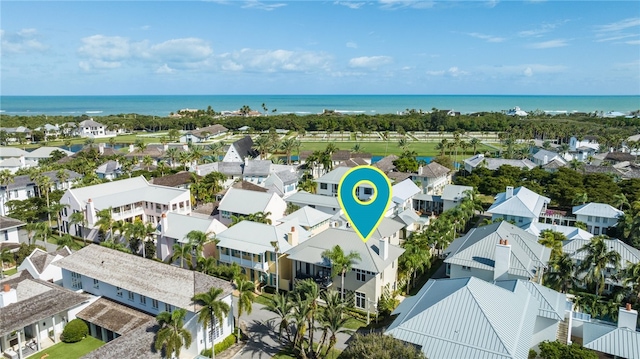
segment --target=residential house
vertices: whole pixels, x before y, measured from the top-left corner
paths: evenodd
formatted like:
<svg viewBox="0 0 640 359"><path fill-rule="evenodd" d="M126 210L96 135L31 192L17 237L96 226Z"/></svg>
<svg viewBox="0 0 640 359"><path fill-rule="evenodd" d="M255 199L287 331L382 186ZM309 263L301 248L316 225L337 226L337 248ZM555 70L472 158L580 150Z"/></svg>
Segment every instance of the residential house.
<svg viewBox="0 0 640 359"><path fill-rule="evenodd" d="M597 141L597 136L584 136L581 140L574 136L569 139L569 150L572 152L578 151L580 147L589 148L595 152L599 151L600 146Z"/></svg>
<svg viewBox="0 0 640 359"><path fill-rule="evenodd" d="M626 152L608 152L604 158L604 161L607 162L613 166L617 167L622 166L627 166L635 161L636 157L630 153Z"/></svg>
<svg viewBox="0 0 640 359"><path fill-rule="evenodd" d="M284 223L295 220L305 231L309 232L309 236L315 235L325 230L330 227L332 215L313 208L309 206L304 206L290 214L277 221Z"/></svg>
<svg viewBox="0 0 640 359"><path fill-rule="evenodd" d="M6 134L6 142L13 143L17 142L22 144L26 141L30 141L32 137L32 131L28 128L24 126L19 126L15 128L4 128L0 127L0 131L4 131Z"/></svg>
<svg viewBox="0 0 640 359"><path fill-rule="evenodd" d="M573 206L572 211L573 215L575 215L577 221L585 223L587 226L587 231L595 235L603 234L607 234L610 227L616 227L618 220L618 218L625 213L607 204L601 203L592 203L594 202L577 206Z"/></svg>
<svg viewBox="0 0 640 359"><path fill-rule="evenodd" d="M535 283L520 280L492 283L471 277L466 278L429 280L416 295L405 299L392 314L398 315L391 325L385 330L385 334L416 346L430 359L469 358L513 359L526 358L531 347L544 340L555 340L559 322L564 319L565 296Z"/></svg>
<svg viewBox="0 0 640 359"><path fill-rule="evenodd" d="M40 127L33 129L36 131L41 131L45 134L45 139L51 139L56 138L60 135L61 131L60 127L56 124L57 125L52 125L48 123Z"/></svg>
<svg viewBox="0 0 640 359"><path fill-rule="evenodd" d="M394 163L399 157L395 155L387 155L372 165L376 167L385 173L393 172L396 168L394 164Z"/></svg>
<svg viewBox="0 0 640 359"><path fill-rule="evenodd" d="M372 154L368 153L353 152L349 150L338 150L333 152L331 157L333 166L336 167L340 165L341 163L349 161L355 163L361 163L364 165L371 165Z"/></svg>
<svg viewBox="0 0 640 359"><path fill-rule="evenodd" d="M442 192L441 199L443 203L443 212L456 207L461 203L463 199L469 196L473 193L473 187L469 186L447 184Z"/></svg>
<svg viewBox="0 0 640 359"><path fill-rule="evenodd" d="M8 147L0 146L0 161L6 160L7 159L25 157L30 153L22 149L15 147Z"/></svg>
<svg viewBox="0 0 640 359"><path fill-rule="evenodd" d="M320 195L336 197L338 196L338 187L344 175L351 169L347 167L338 167L333 170L321 176L314 180L317 184L316 194ZM369 195L373 194L373 189L368 187Z"/></svg>
<svg viewBox="0 0 640 359"><path fill-rule="evenodd" d="M9 214L9 209L6 202L13 200L24 200L40 195L40 190L36 185L29 175L21 175L15 177L11 183L0 185L0 215L5 215ZM43 172L43 175L49 178L51 185L50 190L62 190L70 188L75 180L83 176L78 173L64 169L67 178L62 182L58 177L58 171L51 171Z"/></svg>
<svg viewBox="0 0 640 359"><path fill-rule="evenodd" d="M341 162L337 165L333 167L346 167L351 168L359 166L369 165L370 163L371 162L367 162L365 159L358 157L354 158L351 158Z"/></svg>
<svg viewBox="0 0 640 359"><path fill-rule="evenodd" d="M98 178L102 179L113 180L121 176L123 173L122 167L119 161L109 160L104 163L98 167L95 171L98 177Z"/></svg>
<svg viewBox="0 0 640 359"><path fill-rule="evenodd" d="M219 234L228 228L215 218L194 216L172 212L162 214L160 223L157 229L157 257L163 261L169 260L173 254L173 246L176 244L184 245L188 243L187 234L192 231L199 231L208 235L213 239Z"/></svg>
<svg viewBox="0 0 640 359"><path fill-rule="evenodd" d="M314 194L303 191L299 191L284 199L287 203L291 203L297 206L301 207L308 206L329 214L333 215L341 211L341 208L338 202L337 197Z"/></svg>
<svg viewBox="0 0 640 359"><path fill-rule="evenodd" d="M260 185L263 185L264 182L271 173L271 169L272 163L270 160L250 160L247 156L244 159L243 173L242 171L243 180L249 182Z"/></svg>
<svg viewBox="0 0 640 359"><path fill-rule="evenodd" d="M475 169L480 167L484 167L490 170L497 170L500 166L504 165L508 165L522 169L533 169L537 165L528 159L514 159L492 158L486 157L482 154L477 154L472 157L468 158L464 160L464 167L467 172L471 173Z"/></svg>
<svg viewBox="0 0 640 359"><path fill-rule="evenodd" d="M445 186L451 183L452 178L450 169L436 162L432 162L425 166L420 166L418 169L418 173L412 176L412 180L419 184L422 189L423 194L437 195L441 194Z"/></svg>
<svg viewBox="0 0 640 359"><path fill-rule="evenodd" d="M395 205L394 210L394 214L398 214L407 210L414 210L413 202L413 197L422 192L420 187L418 187L410 178L398 183L397 183L392 186L392 197L391 202Z"/></svg>
<svg viewBox="0 0 640 359"><path fill-rule="evenodd" d="M39 279L34 279L27 271L22 271L10 277L0 280L0 353L7 358L22 359L53 345L59 341L59 336L67 323L75 318L75 314L82 308L84 302L88 301L89 297L84 294L63 288L55 284Z"/></svg>
<svg viewBox="0 0 640 359"><path fill-rule="evenodd" d="M539 149L535 154L533 154L531 159L536 165L540 166L544 166L553 161L555 161L561 164L566 165L566 161L560 154L556 152L543 149Z"/></svg>
<svg viewBox="0 0 640 359"><path fill-rule="evenodd" d="M391 237L399 243L399 233L383 238L376 232L364 243L352 229L330 228L291 248L286 253L292 262L292 276L294 281L312 278L320 283L322 287L330 287L340 291L342 286L340 276L331 277L331 262L322 256L323 251L339 246L347 254L353 252L358 253L360 257L353 265L352 270L346 273L344 280L345 299L350 305L363 310L375 310L375 304L385 290L397 290L398 257L405 251L400 247L391 243Z"/></svg>
<svg viewBox="0 0 640 359"><path fill-rule="evenodd" d="M232 216L247 216L258 212L267 214L267 218L274 222L283 217L287 206L284 200L277 195L272 193L264 193L233 188L230 188L221 200L218 208L220 213L220 222L227 225L233 222Z"/></svg>
<svg viewBox="0 0 640 359"><path fill-rule="evenodd" d="M458 278L472 276L488 281L508 279L540 280L541 273L547 266L552 250L538 243L538 237L519 228L507 222L503 221L471 229L465 236L457 238L444 250L446 270L446 274L451 278Z"/></svg>
<svg viewBox="0 0 640 359"><path fill-rule="evenodd" d="M607 248L620 254L620 266L621 270L632 264L640 263L640 251L618 239L604 239ZM585 245L590 244L590 240L584 239L574 239L565 241L562 248L563 252L569 255L574 262L576 266L580 265L588 253L581 250ZM605 292L611 292L615 286L622 287L622 278L616 276L616 272L614 267L608 264L603 274L605 278Z"/></svg>
<svg viewBox="0 0 640 359"><path fill-rule="evenodd" d="M540 238L541 233L545 230L550 230L556 232L562 233L568 240L576 239L590 240L594 235L590 233L577 227L560 225L548 223L532 222L519 227Z"/></svg>
<svg viewBox="0 0 640 359"><path fill-rule="evenodd" d="M512 186L507 186L505 192L500 193L495 197L495 201L487 211L492 214L492 220L504 219L506 221L512 221L519 226L533 222L537 222L542 213L546 210L546 206L550 202L549 198L540 195L522 186L514 189Z"/></svg>
<svg viewBox="0 0 640 359"><path fill-rule="evenodd" d="M232 306L231 297L232 287L228 282L211 276L122 252L97 245L89 245L70 255L53 263L62 268L63 286L74 291L82 291L99 299L77 314L80 318L88 322L91 334L108 341L118 336L118 328L139 326L145 323L145 316L131 316L132 311L123 310L123 306L153 317L162 312L172 312L177 309L185 309L187 313L183 327L191 333L192 339L189 348L183 347L182 352L189 357L195 357L206 347L210 348L231 334L234 326L232 312L224 313L221 325L216 321L213 328L209 327L206 334L198 320L198 313L200 306L191 299L198 293L208 292L212 288L223 289L219 299ZM152 341L138 344L146 346L147 353L151 348ZM112 358L114 354L108 354L104 357ZM131 348L129 353L136 351ZM114 340L115 346L119 344ZM127 333L121 336L131 335Z"/></svg>
<svg viewBox="0 0 640 359"><path fill-rule="evenodd" d="M223 162L243 162L246 157L253 158L258 157L259 153L253 147L253 141L250 136L246 136L241 139L234 142L230 145L225 155L224 154Z"/></svg>
<svg viewBox="0 0 640 359"><path fill-rule="evenodd" d="M19 247L20 239L20 231L21 227L25 226L25 223L19 220L7 217L0 216L0 250L7 249L11 249Z"/></svg>
<svg viewBox="0 0 640 359"><path fill-rule="evenodd" d="M76 129L75 134L80 137L88 137L92 138L101 137L106 137L107 133L106 126L93 120L94 119L88 119L90 120L85 120L79 123Z"/></svg>
<svg viewBox="0 0 640 359"><path fill-rule="evenodd" d="M619 308L617 325L610 324L602 321L584 323L582 330L583 335L582 340L584 347L602 353L601 357L628 358L640 358L640 332L637 331L638 311L632 308L630 303L625 306Z"/></svg>
<svg viewBox="0 0 640 359"><path fill-rule="evenodd" d="M155 185L178 188L183 189L189 189L194 177L197 179L203 178L191 172L183 171L177 173L163 176L161 177L152 178L150 182Z"/></svg>
<svg viewBox="0 0 640 359"><path fill-rule="evenodd" d="M228 132L227 128L219 124L213 124L215 125L208 126L194 130L188 131L184 134L180 136L180 142L185 143L196 143L205 142L217 137L221 136Z"/></svg>
<svg viewBox="0 0 640 359"><path fill-rule="evenodd" d="M473 192L473 188L469 186L465 186L449 184L445 185L441 195L433 195L421 193L414 196L413 200L414 204L414 208L423 214L440 214L447 210L457 207L461 202L463 198L467 196L467 193Z"/></svg>
<svg viewBox="0 0 640 359"><path fill-rule="evenodd" d="M35 279L46 281L61 285L62 281L62 272L60 268L51 264L59 260L68 256L73 252L66 246L54 252L48 253L41 249L37 248L28 256L24 260L17 269L19 271L26 271Z"/></svg>
<svg viewBox="0 0 640 359"><path fill-rule="evenodd" d="M394 219L403 225L403 227L400 232L400 237L401 241L409 238L412 234L420 231L424 228L429 225L430 221L429 217L421 217L414 209L408 209L404 211L399 213L398 213Z"/></svg>
<svg viewBox="0 0 640 359"><path fill-rule="evenodd" d="M160 224L162 213L175 212L183 214L191 214L190 191L188 190L149 184L144 176L132 178L85 187L70 189L65 192L59 202L67 205L61 216L63 231L79 236L86 235L81 224L74 224L70 222L71 213L83 212L89 232L86 238L90 240L96 240L99 231L96 226L98 210L111 209L113 221L131 222L138 219L145 223Z"/></svg>
<svg viewBox="0 0 640 359"><path fill-rule="evenodd" d="M56 151L62 152L65 156L70 156L74 154L73 152L57 147L40 147L26 154L24 158L28 161L34 161L39 163L42 160L51 158L53 153Z"/></svg>
<svg viewBox="0 0 640 359"><path fill-rule="evenodd" d="M242 273L250 280L257 282L261 285L276 287L276 275L280 274L279 283L280 289L290 290L292 281L291 272L291 264L289 260L282 257L284 253L310 238L309 233L292 220L276 226L244 220L217 235L218 242L216 250L219 262L229 265L236 262L242 269ZM276 269L276 258L278 258L278 268Z"/></svg>
<svg viewBox="0 0 640 359"><path fill-rule="evenodd" d="M293 169L271 173L264 182L263 185L267 188L272 192L277 194L282 197L287 197L297 192L298 190L299 176L297 172Z"/></svg>
<svg viewBox="0 0 640 359"><path fill-rule="evenodd" d="M64 164L78 158L84 154L89 154L92 156L96 156L100 158L113 158L120 154L120 152L111 147L105 147L105 143L98 143L97 148L92 146L87 146L70 156L64 157L57 161L58 164ZM91 153L95 151L98 153Z"/></svg>

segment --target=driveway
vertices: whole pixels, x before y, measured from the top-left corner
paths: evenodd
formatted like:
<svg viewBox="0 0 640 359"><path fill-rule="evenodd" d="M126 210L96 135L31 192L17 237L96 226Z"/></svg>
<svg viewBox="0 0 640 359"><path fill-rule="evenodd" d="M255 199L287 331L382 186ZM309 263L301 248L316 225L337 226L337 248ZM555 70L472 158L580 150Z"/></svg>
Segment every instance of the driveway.
<svg viewBox="0 0 640 359"><path fill-rule="evenodd" d="M253 359L251 358L264 359L271 358L280 351L281 346L278 341L278 327L279 323L277 315L267 310L261 309L265 307L262 304L252 303L252 314L243 313L241 319L242 325L246 326L246 332L248 339L246 344L232 359ZM351 336L347 334L341 333L337 335L336 349L343 350L347 347L347 342ZM237 318L237 298L233 296L233 302L234 314ZM314 341L320 339L321 335L321 331L317 331L314 337Z"/></svg>

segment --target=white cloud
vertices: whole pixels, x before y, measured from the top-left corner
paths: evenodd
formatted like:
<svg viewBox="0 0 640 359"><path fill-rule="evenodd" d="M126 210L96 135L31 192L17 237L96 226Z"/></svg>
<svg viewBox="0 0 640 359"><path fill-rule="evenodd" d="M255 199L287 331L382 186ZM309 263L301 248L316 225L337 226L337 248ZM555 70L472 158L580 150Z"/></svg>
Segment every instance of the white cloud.
<svg viewBox="0 0 640 359"><path fill-rule="evenodd" d="M613 32L623 30L634 27L640 26L640 18L629 18L620 21L604 25L600 25L596 26L596 32Z"/></svg>
<svg viewBox="0 0 640 359"><path fill-rule="evenodd" d="M349 60L349 66L353 68L375 68L389 64L393 62L393 58L388 56L365 56L361 57L353 58Z"/></svg>
<svg viewBox="0 0 640 359"><path fill-rule="evenodd" d="M335 1L334 4L336 5L340 5L345 6L351 9L358 9L367 3L363 2L347 1Z"/></svg>
<svg viewBox="0 0 640 359"><path fill-rule="evenodd" d="M421 9L432 8L436 5L434 1L422 0L379 0L380 6L383 9L388 9L392 10L400 8L408 8Z"/></svg>
<svg viewBox="0 0 640 359"><path fill-rule="evenodd" d="M161 74L171 74L175 72L175 70L171 68L165 63L156 70L156 73Z"/></svg>
<svg viewBox="0 0 640 359"><path fill-rule="evenodd" d="M615 41L631 37L640 37L640 29L635 29L640 26L640 18L629 18L617 22L604 25L599 25L595 27L596 39L597 42L606 42ZM632 40L628 41L624 41L623 43L633 45L637 44L639 40Z"/></svg>
<svg viewBox="0 0 640 359"><path fill-rule="evenodd" d="M505 41L506 39L501 37L474 32L472 33L468 33L466 34L472 37L477 38L491 42L496 43Z"/></svg>
<svg viewBox="0 0 640 359"><path fill-rule="evenodd" d="M286 4L284 3L272 3L262 2L255 0L249 0L251 1L247 1L240 7L247 9L256 9L268 11L271 11L278 8L286 6Z"/></svg>
<svg viewBox="0 0 640 359"><path fill-rule="evenodd" d="M140 27L140 29L145 31L150 29L152 27L149 25L144 25Z"/></svg>
<svg viewBox="0 0 640 359"><path fill-rule="evenodd" d="M358 48L358 47L357 43L353 42L347 42L346 45L346 47L351 48Z"/></svg>
<svg viewBox="0 0 640 359"><path fill-rule="evenodd" d="M567 40L563 39L554 39L556 40L552 40L541 42L529 44L527 47L534 49L542 49L555 48L568 46Z"/></svg>
<svg viewBox="0 0 640 359"><path fill-rule="evenodd" d="M223 70L234 71L275 72L279 71L296 72L308 72L328 69L328 66L331 60L331 56L320 52L302 52L285 50L281 49L275 50L249 49L246 48L239 51L222 54L219 58L220 65Z"/></svg>
<svg viewBox="0 0 640 359"><path fill-rule="evenodd" d="M446 70L434 70L426 71L426 74L430 76L442 76L457 77L467 75L470 73L462 70L457 67L457 66L453 66Z"/></svg>
<svg viewBox="0 0 640 359"><path fill-rule="evenodd" d="M184 38L180 39L173 39L157 44L151 46L148 51L151 56L160 58L174 62L195 62L204 60L213 54L213 50L206 41L196 38Z"/></svg>
<svg viewBox="0 0 640 359"><path fill-rule="evenodd" d="M640 45L640 40L633 40L629 41L627 41L624 43L631 45Z"/></svg>
<svg viewBox="0 0 640 359"><path fill-rule="evenodd" d="M528 77L534 76L533 75L533 71L531 67L526 67L526 68L523 72L524 75Z"/></svg>
<svg viewBox="0 0 640 359"><path fill-rule="evenodd" d="M485 6L489 8L493 8L499 4L499 0L490 0L485 2Z"/></svg>
<svg viewBox="0 0 640 359"><path fill-rule="evenodd" d="M535 75L554 74L561 73L567 70L567 66L561 65L528 64L519 64L517 65L487 66L479 66L476 68L478 72L493 76L503 76L516 77L520 76L531 77Z"/></svg>
<svg viewBox="0 0 640 359"><path fill-rule="evenodd" d="M441 76L445 74L445 71L443 70L439 70L441 71L427 71L426 74L432 76Z"/></svg>
<svg viewBox="0 0 640 359"><path fill-rule="evenodd" d="M548 33L552 31L563 24L567 23L570 20L564 20L554 23L545 23L536 29L520 31L518 34L521 37L539 37L546 33Z"/></svg>
<svg viewBox="0 0 640 359"><path fill-rule="evenodd" d="M39 35L36 29L30 28L26 28L14 33L5 32L4 29L0 31L0 40L2 52L16 53L41 52L47 50L49 47L38 40Z"/></svg>
<svg viewBox="0 0 640 359"><path fill-rule="evenodd" d="M86 37L81 40L83 44L78 50L79 55L95 59L110 60L112 61L125 59L130 57L130 43L128 39L123 37L115 36L94 35L92 36Z"/></svg>

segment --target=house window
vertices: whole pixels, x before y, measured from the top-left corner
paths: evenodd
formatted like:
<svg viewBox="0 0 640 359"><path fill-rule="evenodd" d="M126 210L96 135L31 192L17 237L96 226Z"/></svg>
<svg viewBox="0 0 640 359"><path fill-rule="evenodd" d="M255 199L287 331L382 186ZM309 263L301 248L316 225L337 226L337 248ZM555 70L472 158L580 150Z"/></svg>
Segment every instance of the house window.
<svg viewBox="0 0 640 359"><path fill-rule="evenodd" d="M128 291L128 298L130 301L134 301L134 293L132 291Z"/></svg>
<svg viewBox="0 0 640 359"><path fill-rule="evenodd" d="M371 188L364 188L364 194L367 195L372 195L373 193L373 189Z"/></svg>
<svg viewBox="0 0 640 359"><path fill-rule="evenodd" d="M355 292L355 304L357 308L365 309L366 305L366 301L365 294L360 292Z"/></svg>
<svg viewBox="0 0 640 359"><path fill-rule="evenodd" d="M322 190L326 190L327 188L327 183L320 183L320 187Z"/></svg>
<svg viewBox="0 0 640 359"><path fill-rule="evenodd" d="M471 267L467 266L462 266L462 270L466 271L470 271L471 269Z"/></svg>
<svg viewBox="0 0 640 359"><path fill-rule="evenodd" d="M116 294L118 297L122 297L123 295L123 293L122 288L118 287L116 287Z"/></svg>
<svg viewBox="0 0 640 359"><path fill-rule="evenodd" d="M365 282L366 280L366 276L367 274L372 275L373 273L371 272L358 269L353 270L356 272L356 279L359 281Z"/></svg>
<svg viewBox="0 0 640 359"><path fill-rule="evenodd" d="M606 224L608 223L608 218L604 217L603 216L602 221L605 225Z"/></svg>
<svg viewBox="0 0 640 359"><path fill-rule="evenodd" d="M165 304L165 311L171 313L172 309L172 306L170 304L166 303Z"/></svg>
<svg viewBox="0 0 640 359"><path fill-rule="evenodd" d="M596 223L600 223L600 217L595 217L595 221Z"/></svg>
<svg viewBox="0 0 640 359"><path fill-rule="evenodd" d="M93 288L98 289L99 289L99 280L95 279L93 279Z"/></svg>
<svg viewBox="0 0 640 359"><path fill-rule="evenodd" d="M146 305L146 297L142 295L140 295L140 304L144 305L145 307Z"/></svg>
<svg viewBox="0 0 640 359"><path fill-rule="evenodd" d="M172 210L175 211L177 210L177 204L173 203L175 204L172 204Z"/></svg>
<svg viewBox="0 0 640 359"><path fill-rule="evenodd" d="M600 227L594 227L594 235L599 235L600 233Z"/></svg>
<svg viewBox="0 0 640 359"><path fill-rule="evenodd" d="M592 217L593 216L588 216L587 220L590 222L593 220Z"/></svg>
<svg viewBox="0 0 640 359"><path fill-rule="evenodd" d="M82 278L81 274L74 272L71 273L72 281L72 287L75 289L82 289Z"/></svg>
<svg viewBox="0 0 640 359"><path fill-rule="evenodd" d="M215 324L214 328L209 330L210 337L213 337L214 340L222 336L222 327L216 323Z"/></svg>
<svg viewBox="0 0 640 359"><path fill-rule="evenodd" d="M158 309L159 305L158 301L156 299L152 299L152 306L154 309Z"/></svg>
<svg viewBox="0 0 640 359"><path fill-rule="evenodd" d="M161 206L160 204L156 204L155 207L155 211L158 213L162 212L161 211Z"/></svg>

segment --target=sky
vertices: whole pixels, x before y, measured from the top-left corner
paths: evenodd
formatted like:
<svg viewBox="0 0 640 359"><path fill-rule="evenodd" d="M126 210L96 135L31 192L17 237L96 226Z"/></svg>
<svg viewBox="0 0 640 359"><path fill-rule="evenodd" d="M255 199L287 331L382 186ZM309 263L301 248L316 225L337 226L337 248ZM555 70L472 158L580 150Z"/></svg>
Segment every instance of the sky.
<svg viewBox="0 0 640 359"><path fill-rule="evenodd" d="M415 1L393 0L365 1L114 1L4 1L0 2L0 95L106 95L275 94L454 94L519 95L640 95L640 1Z"/></svg>

